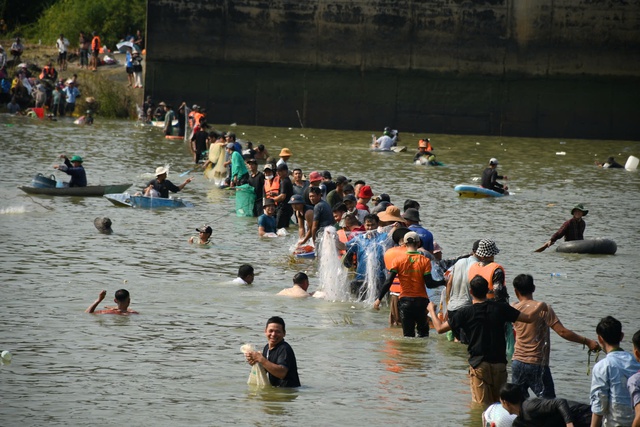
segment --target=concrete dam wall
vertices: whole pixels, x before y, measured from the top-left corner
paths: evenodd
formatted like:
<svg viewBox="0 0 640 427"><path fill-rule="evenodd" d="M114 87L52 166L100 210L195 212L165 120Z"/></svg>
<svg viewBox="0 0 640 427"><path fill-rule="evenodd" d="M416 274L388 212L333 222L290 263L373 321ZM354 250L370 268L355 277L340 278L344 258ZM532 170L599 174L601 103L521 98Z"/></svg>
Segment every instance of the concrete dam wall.
<svg viewBox="0 0 640 427"><path fill-rule="evenodd" d="M378 130L385 126L413 132L640 140L640 0L237 0L148 0L146 90L157 101L197 103L208 108L209 122L298 127L301 121L305 127Z"/></svg>

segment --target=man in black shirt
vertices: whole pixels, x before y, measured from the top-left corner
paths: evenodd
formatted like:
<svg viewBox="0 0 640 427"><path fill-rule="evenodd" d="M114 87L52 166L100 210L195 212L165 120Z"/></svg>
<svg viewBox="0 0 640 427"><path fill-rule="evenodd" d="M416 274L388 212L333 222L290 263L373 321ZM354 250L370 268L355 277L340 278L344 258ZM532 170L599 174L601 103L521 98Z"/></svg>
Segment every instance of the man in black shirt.
<svg viewBox="0 0 640 427"><path fill-rule="evenodd" d="M492 190L502 194L508 194L508 187L504 186L496 180L500 179L507 179L507 176L498 175L497 168L498 164L498 160L495 158L491 158L488 167L483 171L482 178L482 182L481 187Z"/></svg>
<svg viewBox="0 0 640 427"><path fill-rule="evenodd" d="M536 302L537 306L530 314L522 313L507 304L493 301L486 298L488 291L488 283L486 279L478 275L470 281L470 291L472 298L472 305L463 307L456 311L455 315L446 322L441 322L436 315L434 302L429 303L428 309L436 331L441 334L453 329L456 334L461 329L468 338L469 370L471 385L472 398L475 403L482 403L486 407L498 401L501 387L507 382L506 357L505 323L519 321L531 324L541 310L546 310L546 303Z"/></svg>
<svg viewBox="0 0 640 427"><path fill-rule="evenodd" d="M246 161L249 171L249 177L248 182L254 189L255 194L255 198L253 210L253 216L258 217L263 213L263 191L265 178L263 173L260 171L258 171L257 163L256 159L253 158Z"/></svg>
<svg viewBox="0 0 640 427"><path fill-rule="evenodd" d="M194 163L197 164L204 158L203 154L208 148L209 133L205 130L207 125L204 119L203 119L199 128L198 126L198 131L192 136L191 141L191 150L193 154L194 158Z"/></svg>
<svg viewBox="0 0 640 427"><path fill-rule="evenodd" d="M290 224L290 220L293 214L293 207L288 203L293 193L293 185L289 177L288 167L286 163L282 163L276 167L280 182L279 193L274 199L277 205L276 222L276 229L284 228L288 228Z"/></svg>
<svg viewBox="0 0 640 427"><path fill-rule="evenodd" d="M284 341L286 333L284 320L281 317L275 316L268 319L265 330L265 335L268 341L261 353L256 351L246 353L245 356L248 363L253 366L255 363L259 363L267 371L270 383L275 387L297 387L301 386L297 370L297 363L295 355L290 345Z"/></svg>

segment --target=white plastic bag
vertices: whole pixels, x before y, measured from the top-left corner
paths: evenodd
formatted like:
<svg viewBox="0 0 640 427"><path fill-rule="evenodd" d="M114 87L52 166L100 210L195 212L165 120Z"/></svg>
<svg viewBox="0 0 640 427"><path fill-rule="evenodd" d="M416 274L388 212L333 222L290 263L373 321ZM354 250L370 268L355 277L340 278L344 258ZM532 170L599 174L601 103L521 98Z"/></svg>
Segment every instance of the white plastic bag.
<svg viewBox="0 0 640 427"><path fill-rule="evenodd" d="M251 367L251 371L247 383L248 384L260 388L266 387L270 384L267 372L261 364L256 363ZM255 351L254 345L250 344L244 344L240 349L244 354Z"/></svg>

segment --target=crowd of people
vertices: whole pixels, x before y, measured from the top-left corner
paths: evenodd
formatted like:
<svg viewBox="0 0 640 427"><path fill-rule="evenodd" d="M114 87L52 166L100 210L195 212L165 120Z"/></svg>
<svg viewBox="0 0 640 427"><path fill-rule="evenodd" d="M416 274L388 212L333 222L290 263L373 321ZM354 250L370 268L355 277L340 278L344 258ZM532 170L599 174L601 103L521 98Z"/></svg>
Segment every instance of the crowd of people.
<svg viewBox="0 0 640 427"><path fill-rule="evenodd" d="M47 61L38 75L36 70L40 70L37 66L29 67L27 63L21 62L25 47L20 38L16 38L10 49L11 60L4 48L0 44L0 100L6 104L8 112L12 114L26 114L33 108L46 108L52 118L74 114L76 99L81 94L76 74L63 78L58 73L66 71L72 54L77 56L79 68L94 71L104 62L110 58L100 56L107 50L103 45L99 34L95 31L91 33L80 31L76 48L72 50L72 44L62 32L54 43L57 54L56 60ZM125 69L130 78L129 85L135 88L142 88L142 57L141 53L144 48L144 38L139 29L135 36L128 36L123 39L133 46L123 48L126 54ZM87 112L90 117L95 110L95 105L87 101L89 108Z"/></svg>
<svg viewBox="0 0 640 427"><path fill-rule="evenodd" d="M475 241L470 252L455 258L444 259L441 246L434 241L433 233L423 225L418 201L408 199L398 205L385 192L375 192L362 180L353 180L341 175L334 178L330 171L311 171L306 176L299 167L289 172L289 160L295 154L287 147L280 149L277 159L270 156L264 146L242 145L232 132L207 131L206 115L196 106L186 114L186 121L192 129L190 141L195 163L214 168L221 163L226 176L223 185L232 187L249 186L256 195L252 213L256 218L259 237L278 237L280 229L297 228L297 249L325 244L335 245L345 267L354 268L353 279L346 285L354 300L371 303L376 310L388 302L390 327L400 326L405 337L429 337L431 327L439 333L451 333L451 340L467 346L472 400L485 406L499 402L526 425L543 425L558 416L579 426L587 411L590 425L631 425L638 408L638 378L629 379L640 367L630 354L620 350L622 324L612 317L603 318L596 330L597 340L577 334L563 325L550 305L534 299L534 278L527 274L517 275L511 284L506 283L505 267L495 260L500 251L495 241L486 238ZM557 398L550 368L550 329L564 339L585 346L591 351L603 351L608 355L594 366L589 407L577 407L583 412L566 411L566 401ZM268 342L262 352L246 352L248 364L263 366L273 386L296 387L300 384L294 352L284 340L285 332L284 320L277 318L268 319L265 332ZM583 218L589 212L581 203L571 210L572 218L565 222L545 245L549 246L561 238L569 241L583 239L586 225ZM293 287L280 291L279 296L308 297L309 280L307 274L299 273L293 278ZM508 189L498 184L497 159L491 158L482 179L496 191ZM212 228L205 224L188 242L208 246L211 242ZM248 264L239 268L236 284L252 284L255 270ZM417 157L434 149L421 140ZM507 363L512 362L511 384L507 382ZM168 197L168 192L163 190L157 197ZM510 284L516 299L509 295ZM529 400L529 389L536 395Z"/></svg>

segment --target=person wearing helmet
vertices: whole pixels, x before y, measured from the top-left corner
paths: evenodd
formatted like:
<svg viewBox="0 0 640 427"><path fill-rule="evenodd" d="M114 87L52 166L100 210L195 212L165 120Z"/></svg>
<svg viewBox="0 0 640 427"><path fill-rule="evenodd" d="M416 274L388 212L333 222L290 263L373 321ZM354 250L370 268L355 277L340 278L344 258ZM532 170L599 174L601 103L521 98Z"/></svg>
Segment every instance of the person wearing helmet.
<svg viewBox="0 0 640 427"><path fill-rule="evenodd" d="M398 132L393 130L389 127L385 127L382 136L376 140L374 144L374 148L376 148L380 150L385 151L391 150L392 147L396 145L397 138Z"/></svg>
<svg viewBox="0 0 640 427"><path fill-rule="evenodd" d="M498 160L495 158L491 158L489 162L489 166L483 171L482 178L482 182L481 187L492 190L499 193L507 195L508 194L508 187L502 184L497 181L499 179L508 179L507 176L498 175L497 168L498 164Z"/></svg>

